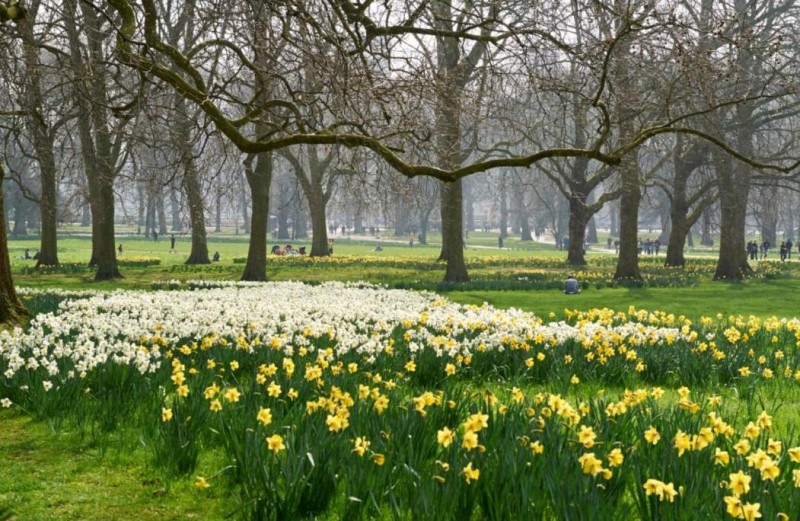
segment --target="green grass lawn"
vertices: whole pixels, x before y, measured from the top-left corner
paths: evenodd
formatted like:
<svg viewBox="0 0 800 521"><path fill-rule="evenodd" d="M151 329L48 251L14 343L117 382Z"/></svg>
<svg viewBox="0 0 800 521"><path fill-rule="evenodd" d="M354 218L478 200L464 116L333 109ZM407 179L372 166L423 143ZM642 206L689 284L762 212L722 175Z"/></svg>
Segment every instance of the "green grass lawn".
<svg viewBox="0 0 800 521"><path fill-rule="evenodd" d="M659 310L695 318L705 315L713 317L718 313L728 315L793 317L800 316L798 297L800 293L800 280L775 280L744 283L724 283L706 282L697 287L671 288L610 288L598 289L590 288L577 295L566 295L558 291L514 292L509 291L449 292L447 297L459 303L478 304L485 302L500 308L516 307L546 317L552 312L561 317L563 309L586 310L605 307L617 310L626 310L630 305L642 309Z"/></svg>
<svg viewBox="0 0 800 521"><path fill-rule="evenodd" d="M447 296L457 302L479 304L485 301L497 307L519 307L545 316L554 311L559 317L564 308L586 310L594 307L658 309L694 317L716 313L792 317L798 313L794 300L800 291L800 278L782 278L777 280L722 283L702 280L694 287L664 288L597 288L591 285L578 296L566 296L556 289L519 291L464 290L448 291ZM206 266L184 267L190 248L189 237L178 237L175 253L169 251L169 237L162 238L157 242L132 235L118 237L118 243L124 244L121 258L152 257L160 259L160 265L143 268L122 268L124 278L118 281L94 283L92 270L69 273L23 275L22 271L35 265L35 261L21 259L25 248L35 251L38 243L35 238L11 240L9 246L15 282L24 287L109 290L117 288L148 289L155 280L238 280L244 266L233 262L234 258L246 256L248 241L247 236L211 233L209 237L209 253L220 252L221 262ZM435 288L444 276L444 265L436 262L439 251L435 234L431 239L432 245L393 243L391 238L381 241L383 252L372 251L378 241L348 238L335 238L334 259L345 259L356 256L417 261L414 266L363 266L357 263L345 263L332 269L293 266L268 261L268 277L272 280L295 280L318 282L330 280L367 281L395 286L416 287L420 285ZM471 235L466 252L468 268L473 279L486 281L498 277L512 278L517 273L522 274L531 269L528 259L551 259L554 277L566 276L570 268L562 263L565 254L547 243L522 243L509 238L503 251L491 245L493 235L477 232ZM64 263L87 262L91 249L90 238L69 236L59 239L59 258ZM589 269L611 273L614 258L601 250L588 253ZM476 268L474 264L488 257L513 261L502 268ZM310 248L310 243L301 241L292 245ZM283 244L275 239L270 244ZM798 265L796 258L789 264Z"/></svg>

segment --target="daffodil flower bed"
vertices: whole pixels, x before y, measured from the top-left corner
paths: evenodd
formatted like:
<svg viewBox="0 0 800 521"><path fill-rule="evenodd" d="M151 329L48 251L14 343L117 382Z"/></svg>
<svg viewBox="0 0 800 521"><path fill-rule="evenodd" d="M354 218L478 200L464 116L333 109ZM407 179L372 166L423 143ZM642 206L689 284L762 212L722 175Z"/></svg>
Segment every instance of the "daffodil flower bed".
<svg viewBox="0 0 800 521"><path fill-rule="evenodd" d="M391 290L366 284L210 283L206 289L143 292L81 293L61 303L56 313L37 316L28 328L0 334L0 404L56 423L70 422L88 431L112 432L120 427L135 429L167 476L193 475L199 490L235 489L244 518L287 519L334 511L341 518L392 516L417 519L616 519L627 516L643 519L771 519L800 513L800 441L773 427L772 414L753 400L744 411L730 414L717 390L728 384L752 392L761 387L798 387L800 321L707 317L695 324L684 317L640 310L570 313L564 322L548 322L523 311L456 305L433 294ZM587 382L635 389L611 396L601 392L578 400L567 395ZM215 448L225 456L217 472L197 474L201 453Z"/></svg>

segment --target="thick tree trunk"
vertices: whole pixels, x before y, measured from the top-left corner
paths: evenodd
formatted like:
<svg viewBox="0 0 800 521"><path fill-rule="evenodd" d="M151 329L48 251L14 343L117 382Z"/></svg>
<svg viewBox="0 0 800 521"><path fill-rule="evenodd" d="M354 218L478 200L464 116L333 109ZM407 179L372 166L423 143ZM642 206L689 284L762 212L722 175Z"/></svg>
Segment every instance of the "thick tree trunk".
<svg viewBox="0 0 800 521"><path fill-rule="evenodd" d="M196 175L189 175L188 169L184 181L186 189L187 197L189 204L189 212L192 230L191 231L191 250L190 255L185 263L189 265L209 264L210 262L208 251L205 223L204 207L202 199L202 194L199 182Z"/></svg>
<svg viewBox="0 0 800 521"><path fill-rule="evenodd" d="M97 262L97 271L95 275L95 281L109 280L123 278L118 269L116 254L115 226L114 222L115 208L115 196L113 188L113 178L105 177L101 182L98 205L99 215L95 214L94 220L98 223L97 251L98 255Z"/></svg>
<svg viewBox="0 0 800 521"><path fill-rule="evenodd" d="M6 231L5 215L2 186L5 174L3 162L0 160L0 327L5 325L12 326L17 325L21 323L27 315L27 311L17 296L12 277L8 249L8 242Z"/></svg>
<svg viewBox="0 0 800 521"><path fill-rule="evenodd" d="M185 264L190 265L210 264L207 242L207 235L205 223L205 209L199 175L196 165L192 144L191 125L186 109L185 99L181 95L177 95L175 107L179 120L179 145L181 154L181 164L183 171L183 182L188 204L191 227L191 252Z"/></svg>
<svg viewBox="0 0 800 521"><path fill-rule="evenodd" d="M585 240L586 227L591 216L586 205L586 196L576 192L569 200L569 238L567 263L574 266L582 266L586 265L585 256L583 248Z"/></svg>
<svg viewBox="0 0 800 521"><path fill-rule="evenodd" d="M730 191L726 190L720 197L721 225L719 257L714 277L715 280L739 280L753 272L747 261L747 255L745 245L745 233L746 205L741 203L740 198Z"/></svg>
<svg viewBox="0 0 800 521"><path fill-rule="evenodd" d="M39 205L41 218L40 249L36 266L55 266L59 265L57 246L57 172L53 150L54 145L53 138L43 114L44 104L41 87L41 74L34 32L35 14L18 22L23 48L23 54L26 71L25 80L25 105L29 114L28 119L40 172L41 187Z"/></svg>
<svg viewBox="0 0 800 521"><path fill-rule="evenodd" d="M443 224L442 248L439 259L447 262L444 282L467 282L469 279L464 256L463 228L462 215L462 193L460 180L450 183L443 183L441 190L442 218Z"/></svg>
<svg viewBox="0 0 800 521"><path fill-rule="evenodd" d="M247 260L241 280L246 281L266 281L267 241L269 214L269 194L273 170L273 157L271 153L261 153L256 156L256 162L255 169L246 164L246 177L251 193L252 208L250 226L250 236Z"/></svg>
<svg viewBox="0 0 800 521"><path fill-rule="evenodd" d="M685 267L684 247L689 227L687 216L688 208L686 207L685 200L682 202L676 200L677 194L673 194L673 200L671 206L670 213L671 227L667 247L665 266L672 267Z"/></svg>
<svg viewBox="0 0 800 521"><path fill-rule="evenodd" d="M631 157L626 158L620 172L623 189L620 201L620 247L617 265L614 280L628 279L637 281L642 279L638 263L638 217L641 198L641 192L635 154Z"/></svg>
<svg viewBox="0 0 800 521"><path fill-rule="evenodd" d="M713 151L716 156L715 165L719 193L720 215L720 250L714 280L740 280L752 273L752 269L748 263L745 241L747 204L751 181L751 166L737 160L731 164L731 159L719 157L719 151ZM753 152L752 135L747 124L752 110L738 106L739 120L742 124L737 131L737 139L738 151L751 158Z"/></svg>
<svg viewBox="0 0 800 521"><path fill-rule="evenodd" d="M312 188L312 193L307 195L311 218L312 228L312 247L310 252L310 256L315 257L329 256L327 221L326 220L326 201L324 195L320 190L316 190Z"/></svg>

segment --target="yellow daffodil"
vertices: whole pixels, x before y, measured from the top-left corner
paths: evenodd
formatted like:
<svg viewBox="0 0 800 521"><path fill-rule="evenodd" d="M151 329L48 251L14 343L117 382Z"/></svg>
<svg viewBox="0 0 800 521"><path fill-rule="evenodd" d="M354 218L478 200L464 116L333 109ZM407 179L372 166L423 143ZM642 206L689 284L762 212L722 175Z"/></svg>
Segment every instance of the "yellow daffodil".
<svg viewBox="0 0 800 521"><path fill-rule="evenodd" d="M260 408L257 415L257 419L258 423L264 426L269 425L272 421L272 416L270 408Z"/></svg>
<svg viewBox="0 0 800 521"><path fill-rule="evenodd" d="M728 487L735 496L739 497L747 493L750 489L751 477L740 470L739 472L729 475Z"/></svg>
<svg viewBox="0 0 800 521"><path fill-rule="evenodd" d="M655 445L660 441L661 437L659 433L655 427L651 426L644 432L644 437L647 442L653 445Z"/></svg>
<svg viewBox="0 0 800 521"><path fill-rule="evenodd" d="M586 448L591 448L594 446L596 438L597 437L592 428L584 425L581 425L578 435L579 442Z"/></svg>
<svg viewBox="0 0 800 521"><path fill-rule="evenodd" d="M466 483L469 484L473 481L478 480L480 475L480 470L472 467L472 461L461 471L464 475Z"/></svg>
<svg viewBox="0 0 800 521"><path fill-rule="evenodd" d="M454 432L445 426L443 429L438 430L437 435L437 442L445 448L451 445L454 440Z"/></svg>
<svg viewBox="0 0 800 521"><path fill-rule="evenodd" d="M238 402L240 398L241 394L236 388L229 388L224 392L224 397L227 402Z"/></svg>
<svg viewBox="0 0 800 521"><path fill-rule="evenodd" d="M714 465L726 466L729 464L730 458L728 451L724 451L717 447L715 450L714 461Z"/></svg>
<svg viewBox="0 0 800 521"><path fill-rule="evenodd" d="M760 511L760 503L746 503L742 505L742 510L741 514L742 518L746 521L756 521L754 520L762 517Z"/></svg>
<svg viewBox="0 0 800 521"><path fill-rule="evenodd" d="M607 455L608 462L610 467L617 467L622 465L624 460L624 456L620 448L615 448Z"/></svg>
<svg viewBox="0 0 800 521"><path fill-rule="evenodd" d="M278 434L274 434L274 435L267 437L266 440L269 449L275 454L286 449L283 437Z"/></svg>

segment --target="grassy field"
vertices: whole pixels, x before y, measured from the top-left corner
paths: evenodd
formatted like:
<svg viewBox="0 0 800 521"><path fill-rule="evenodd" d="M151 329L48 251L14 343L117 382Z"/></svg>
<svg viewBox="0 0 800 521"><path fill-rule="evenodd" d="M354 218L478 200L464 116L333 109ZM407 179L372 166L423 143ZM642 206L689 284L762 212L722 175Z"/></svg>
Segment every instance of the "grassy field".
<svg viewBox="0 0 800 521"><path fill-rule="evenodd" d="M87 433L69 425L33 419L21 410L0 410L0 519L9 514L13 520L216 519L241 516L241 501L221 479L210 489L198 490L193 476L169 480L155 464L135 430L121 430L109 441L100 433ZM588 310L598 308L659 310L692 318L740 315L791 317L798 315L797 296L800 292L799 263L793 259L777 276L737 283L712 283L703 270L692 280L676 279L683 287L609 287L602 283L587 283L580 295L566 296L558 289L515 289L515 281L540 270L550 273L548 280L559 281L572 269L562 264L564 254L549 245L516 243L510 239L503 250L496 249L496 238L488 234L473 234L466 252L472 278L485 283L485 288L448 289L442 294L455 302L479 305L486 302L498 308L520 308L544 317L564 318L564 310ZM154 280L237 280L243 266L232 261L246 253L247 238L230 235L218 236L209 236L209 252L219 251L223 261L204 267L183 267L183 262L189 251L188 239L180 237L175 254L169 251L169 237L156 242L131 236L121 237L125 257L154 257L161 260L158 266L123 269L124 280L94 284L91 270L44 274L32 272L33 261L21 259L25 247L35 251L37 243L34 239L11 240L10 249L15 280L20 287L72 289L151 289ZM382 241L384 252L372 252L377 240L335 239L335 257L339 263L314 266L271 262L268 268L269 279L320 282L332 280L364 280L391 285L437 288L444 268L434 262L439 248ZM782 389L775 430L793 435L793 421L800 403L798 391ZM751 409L754 396L737 387L715 389L725 397L725 412L740 419ZM60 261L67 263L86 261L91 245L86 237L72 237L59 240ZM613 260L603 248L588 253L589 263L584 279L601 280L612 272ZM195 474L212 476L220 467L222 455L213 451L202 454ZM607 393L622 392L623 387L582 383L569 389L570 396L595 396L600 389ZM756 393L763 406L769 406L776 389ZM547 388L527 382L525 392L536 393ZM653 262L653 282L673 275L658 272ZM490 289L493 279L504 281L508 288ZM327 519L337 519L344 506L339 505ZM475 385L494 390L496 384L483 382ZM349 261L366 255L377 261ZM545 261L551 264L548 269L539 267ZM706 257L712 252L700 252L698 257Z"/></svg>
<svg viewBox="0 0 800 521"><path fill-rule="evenodd" d="M479 304L485 301L497 307L517 307L545 316L554 311L560 317L564 309L584 310L599 307L626 309L631 306L693 316L716 313L791 317L798 313L794 297L800 293L800 266L795 257L788 264L794 271L787 278L739 283L712 283L707 276L698 278L697 283L678 288L660 287L616 288L588 285L579 296L567 296L559 291L560 282L572 269L563 264L564 253L547 244L506 240L507 249L499 250L491 244L495 236L475 232L468 243L466 256L471 278L484 282L477 287L446 288L449 299L464 303ZM33 239L11 240L9 245L15 281L19 286L36 288L91 289L107 290L120 288L147 289L157 280L238 280L243 266L232 261L246 255L247 239L243 236L209 234L209 252L220 252L221 262L206 266L188 267L183 265L191 246L187 237L178 238L175 252L170 252L168 236L156 242L134 236L120 237L124 252L120 259L143 257L159 259L160 265L143 268L122 268L124 278L118 281L95 283L91 268L65 273L36 273L32 268L36 261L21 259L25 248L36 249L37 241ZM432 245L412 246L383 240L383 252L372 252L377 241L347 238L336 238L334 258L344 261L334 269L303 266L268 261L269 280L295 280L318 282L330 280L367 281L398 287L420 287L437 290L444 275L444 265L435 261L440 249L434 245L439 237L431 236ZM546 269L551 273L552 289L518 291L510 284L493 291L491 281L526 276L534 267L531 262L533 258L551 262ZM83 263L90 256L90 242L87 237L69 237L59 240L59 259L65 263ZM603 274L610 279L614 256L601 247L588 253L589 271ZM409 261L411 265L346 262L349 258L367 256L377 259ZM693 254L698 261L710 262L712 252L702 250ZM474 267L488 257L500 260L502 264ZM658 261L642 265L645 273ZM306 242L294 242L294 247L311 246ZM778 265L777 261L769 260L763 265Z"/></svg>

